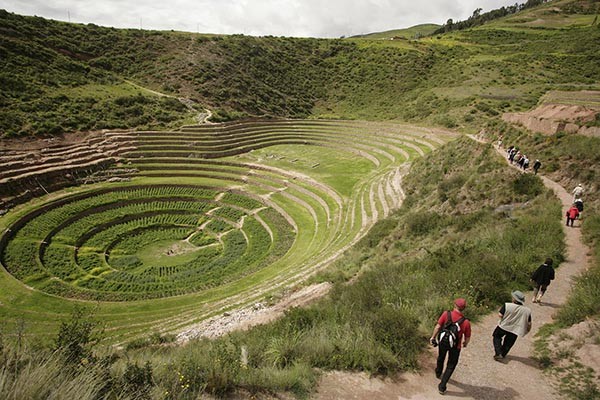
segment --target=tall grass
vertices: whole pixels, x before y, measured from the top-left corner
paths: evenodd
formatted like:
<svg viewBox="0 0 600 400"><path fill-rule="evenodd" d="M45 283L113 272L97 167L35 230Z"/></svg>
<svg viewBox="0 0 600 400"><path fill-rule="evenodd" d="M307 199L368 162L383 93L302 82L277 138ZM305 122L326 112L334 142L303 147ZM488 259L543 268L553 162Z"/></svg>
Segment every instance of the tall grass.
<svg viewBox="0 0 600 400"><path fill-rule="evenodd" d="M16 351L9 349L5 349L0 355L0 399L72 399L91 400L99 398L105 386L104 376L99 370L92 368L83 372L66 368L62 358L60 354L32 350Z"/></svg>

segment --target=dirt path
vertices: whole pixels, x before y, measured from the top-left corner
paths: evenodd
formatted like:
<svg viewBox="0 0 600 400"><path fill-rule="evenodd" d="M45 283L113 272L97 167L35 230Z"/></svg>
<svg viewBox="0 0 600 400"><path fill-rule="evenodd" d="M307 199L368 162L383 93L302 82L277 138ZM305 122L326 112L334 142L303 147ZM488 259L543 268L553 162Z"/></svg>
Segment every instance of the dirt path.
<svg viewBox="0 0 600 400"><path fill-rule="evenodd" d="M473 326L473 333L471 344L462 351L458 367L448 385L448 389L444 397L466 399L507 399L548 400L560 398L552 388L550 378L545 376L532 358L535 335L541 326L552 321L552 317L558 307L565 302L572 286L574 276L579 274L587 268L589 248L582 243L580 228L568 228L563 225L566 235L566 259L556 271L556 277L545 296L541 305L531 303L532 294L528 291L526 304L533 311L533 328L531 333L523 338L519 338L505 362L497 362L492 359L493 351L491 335L498 321L496 313L489 315ZM436 350L431 349L423 355L420 373L403 373L392 379L369 378L366 374L335 372L326 374L321 381L314 399L400 399L422 400L442 397L437 390L438 381L433 374L436 355ZM564 210L571 205L572 197L563 187L542 176L545 186L553 190L562 203Z"/></svg>
<svg viewBox="0 0 600 400"><path fill-rule="evenodd" d="M197 104L192 100L188 98L182 97L178 97L160 92L150 89L140 85L128 80L123 80L128 84L144 91L151 93L160 97L165 97L177 99L179 101L184 105L193 113L197 113L196 119L198 124L212 124L209 120L212 115L212 110L206 109L202 112L198 112L195 107Z"/></svg>

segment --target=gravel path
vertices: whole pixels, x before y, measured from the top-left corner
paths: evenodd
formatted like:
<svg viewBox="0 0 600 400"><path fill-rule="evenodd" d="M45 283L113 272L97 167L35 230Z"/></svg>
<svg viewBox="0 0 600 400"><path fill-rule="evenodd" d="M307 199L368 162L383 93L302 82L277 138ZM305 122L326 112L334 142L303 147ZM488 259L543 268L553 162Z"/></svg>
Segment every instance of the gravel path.
<svg viewBox="0 0 600 400"><path fill-rule="evenodd" d="M556 271L556 278L550 286L541 305L531 303L532 293L528 291L526 304L533 311L533 328L531 333L523 338L519 338L505 362L497 362L492 359L493 351L491 335L498 321L496 313L489 315L473 326L473 334L470 346L462 351L458 367L448 385L448 390L443 397L461 399L493 400L504 399L551 400L560 398L552 388L551 377L545 376L532 357L535 334L542 325L552 322L556 309L565 302L573 284L573 277L584 271L589 265L589 248L582 243L581 232L578 227L572 228L563 225L566 235L566 259ZM314 399L401 399L422 400L442 397L437 390L438 381L433 372L437 351L431 348L423 357L421 364L422 368L419 373L402 373L392 379L369 378L366 374L335 372L326 374L321 381ZM571 206L572 196L558 184L542 176L545 186L553 190L563 205L563 210Z"/></svg>

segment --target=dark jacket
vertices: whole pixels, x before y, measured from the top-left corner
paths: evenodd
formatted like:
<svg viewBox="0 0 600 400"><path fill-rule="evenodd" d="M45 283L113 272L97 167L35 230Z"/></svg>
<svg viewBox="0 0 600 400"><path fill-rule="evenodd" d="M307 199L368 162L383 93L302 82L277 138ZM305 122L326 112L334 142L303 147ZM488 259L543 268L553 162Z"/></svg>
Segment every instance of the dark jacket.
<svg viewBox="0 0 600 400"><path fill-rule="evenodd" d="M531 279L539 285L549 285L551 280L555 279L555 274L554 270L552 266L544 263L538 267L536 271L531 275Z"/></svg>

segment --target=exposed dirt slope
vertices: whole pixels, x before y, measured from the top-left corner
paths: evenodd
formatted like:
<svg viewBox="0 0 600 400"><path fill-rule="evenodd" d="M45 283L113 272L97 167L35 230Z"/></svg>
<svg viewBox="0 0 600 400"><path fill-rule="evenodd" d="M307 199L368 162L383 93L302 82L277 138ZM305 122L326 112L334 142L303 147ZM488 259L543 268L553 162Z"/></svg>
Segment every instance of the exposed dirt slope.
<svg viewBox="0 0 600 400"><path fill-rule="evenodd" d="M521 125L532 131L550 135L561 131L589 136L600 136L600 128L592 126L585 126L586 122L593 121L600 108L588 105L562 104L545 104L531 111L522 113L505 113L502 118L508 122Z"/></svg>

